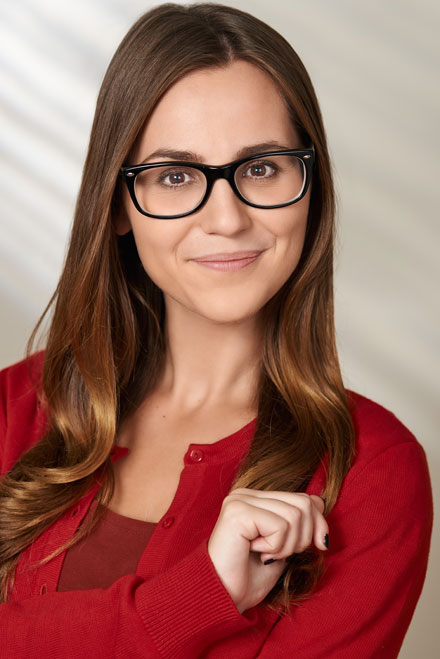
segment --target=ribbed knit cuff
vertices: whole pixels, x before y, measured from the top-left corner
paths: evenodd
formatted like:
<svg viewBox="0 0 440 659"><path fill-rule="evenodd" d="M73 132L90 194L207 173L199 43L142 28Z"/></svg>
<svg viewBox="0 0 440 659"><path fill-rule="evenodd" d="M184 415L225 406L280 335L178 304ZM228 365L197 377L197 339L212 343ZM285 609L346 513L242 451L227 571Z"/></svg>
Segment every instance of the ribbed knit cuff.
<svg viewBox="0 0 440 659"><path fill-rule="evenodd" d="M153 641L164 657L175 658L194 657L207 646L226 636L251 626L255 621L254 616L246 617L241 615L218 575L208 553L208 540L205 540L193 551L171 568L147 581L136 590L136 608Z"/></svg>

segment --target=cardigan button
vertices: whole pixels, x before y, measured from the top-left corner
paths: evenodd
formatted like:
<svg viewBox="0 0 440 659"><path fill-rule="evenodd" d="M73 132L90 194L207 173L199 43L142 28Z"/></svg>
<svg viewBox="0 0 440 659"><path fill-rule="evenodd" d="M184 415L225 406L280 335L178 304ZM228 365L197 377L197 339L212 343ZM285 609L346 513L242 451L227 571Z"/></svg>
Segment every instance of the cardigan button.
<svg viewBox="0 0 440 659"><path fill-rule="evenodd" d="M202 450L200 449L192 449L189 455L190 459L194 462L199 462L203 460L204 458L204 454Z"/></svg>
<svg viewBox="0 0 440 659"><path fill-rule="evenodd" d="M40 589L40 594L43 595L47 593L47 585L45 584L43 584Z"/></svg>
<svg viewBox="0 0 440 659"><path fill-rule="evenodd" d="M173 525L174 521L174 517L170 516L171 517L167 517L162 521L162 525L164 528L168 528Z"/></svg>

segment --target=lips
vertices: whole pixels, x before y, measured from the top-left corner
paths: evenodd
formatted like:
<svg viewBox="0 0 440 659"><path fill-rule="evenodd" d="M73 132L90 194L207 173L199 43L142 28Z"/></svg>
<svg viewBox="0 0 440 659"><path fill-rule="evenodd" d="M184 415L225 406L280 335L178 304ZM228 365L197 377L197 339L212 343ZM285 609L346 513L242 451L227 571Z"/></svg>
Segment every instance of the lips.
<svg viewBox="0 0 440 659"><path fill-rule="evenodd" d="M262 252L258 250L211 254L192 260L202 267L224 272L234 272L242 269L254 263Z"/></svg>
<svg viewBox="0 0 440 659"><path fill-rule="evenodd" d="M206 255L192 259L193 260L199 262L219 262L236 261L245 259L249 259L257 257L261 252L261 250L247 250L249 251L226 252Z"/></svg>

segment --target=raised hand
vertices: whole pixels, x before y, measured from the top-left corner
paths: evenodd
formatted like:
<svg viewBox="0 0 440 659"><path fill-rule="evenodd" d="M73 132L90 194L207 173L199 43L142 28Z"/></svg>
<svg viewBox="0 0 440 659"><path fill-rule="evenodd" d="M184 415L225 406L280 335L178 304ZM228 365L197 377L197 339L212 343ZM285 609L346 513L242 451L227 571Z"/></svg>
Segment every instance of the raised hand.
<svg viewBox="0 0 440 659"><path fill-rule="evenodd" d="M264 491L245 488L237 488L224 498L219 516L208 543L208 551L219 577L241 613L262 601L275 584L286 566L286 558L292 554L302 552L313 543L318 549L326 550L328 545L328 525L323 515L324 503L320 496L280 491ZM270 558L278 560L265 565L264 561Z"/></svg>

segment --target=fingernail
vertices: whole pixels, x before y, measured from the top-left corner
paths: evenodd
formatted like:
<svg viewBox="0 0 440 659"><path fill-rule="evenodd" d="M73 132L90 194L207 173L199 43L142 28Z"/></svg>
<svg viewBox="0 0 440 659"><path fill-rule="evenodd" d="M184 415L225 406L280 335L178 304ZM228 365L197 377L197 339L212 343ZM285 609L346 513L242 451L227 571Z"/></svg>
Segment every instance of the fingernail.
<svg viewBox="0 0 440 659"><path fill-rule="evenodd" d="M329 538L328 534L325 534L323 542L326 548L328 549L329 547Z"/></svg>
<svg viewBox="0 0 440 659"><path fill-rule="evenodd" d="M269 558L271 559L268 559L264 561L264 565L266 565L276 561L277 560L279 559Z"/></svg>

